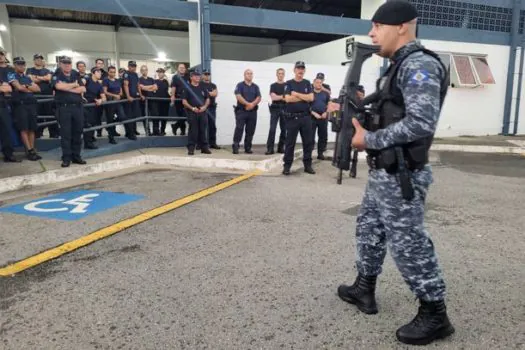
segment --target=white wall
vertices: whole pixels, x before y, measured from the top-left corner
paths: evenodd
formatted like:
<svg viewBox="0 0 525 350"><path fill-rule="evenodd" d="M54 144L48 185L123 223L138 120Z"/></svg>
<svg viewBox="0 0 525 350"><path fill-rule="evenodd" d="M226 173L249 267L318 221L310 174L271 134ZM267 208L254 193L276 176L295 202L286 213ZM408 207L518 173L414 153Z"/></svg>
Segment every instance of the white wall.
<svg viewBox="0 0 525 350"><path fill-rule="evenodd" d="M503 116L508 59L510 49L506 46L477 44L458 42L426 40L422 40L422 44L428 48L437 51L488 55L487 59L495 79L496 85L488 85L474 89L462 88L450 88L441 115L436 136L440 137L464 135L478 135L497 134L501 131ZM335 41L267 60L267 62L294 62L298 60L303 60L307 63L334 65L346 60L345 51L346 38ZM382 63L381 59L377 58L368 60L363 69L361 82L367 89L367 93L372 91L375 81L378 77L380 67ZM370 38L362 36L356 36L356 41L370 44ZM525 112L525 102L522 103L521 111ZM525 88L521 98L525 101ZM328 74L327 80L328 84L332 78ZM525 125L520 129L525 132ZM525 124L525 116L522 124Z"/></svg>
<svg viewBox="0 0 525 350"><path fill-rule="evenodd" d="M64 50L70 50L76 52L80 56L95 57L99 56L117 60L115 53L117 49L120 54L120 59L150 60L156 57L159 51L165 52L169 60L189 62L189 38L187 32L129 28L120 28L119 32L115 34L113 26L17 19L10 19L14 45L14 55L23 55L27 60L31 59L34 53L39 52L45 55ZM212 34L212 59L228 59L254 61L262 60L279 55L282 51L277 39L238 37ZM286 50L297 49L310 46L315 43L293 41L284 45Z"/></svg>
<svg viewBox="0 0 525 350"><path fill-rule="evenodd" d="M286 72L285 80L293 79L293 65L285 63L263 62L244 62L224 60L212 60L212 69L213 73L212 80L218 87L219 95L217 99L218 106L217 111L217 136L219 144L231 145L233 141L233 136L235 125L235 120L233 107L236 103L234 92L235 86L244 79L243 76L244 70L249 68L253 70L254 74L254 81L260 88L262 97L262 101L259 106L258 115L258 120L253 142L257 144L265 144L267 139L270 123L270 114L268 106L270 102L269 89L271 84L276 81L276 70L279 68L284 68ZM307 63L305 78L313 82L316 72L324 72L327 76L331 78L329 82L331 84L333 96L337 96L344 80L344 75L346 72L346 68L339 65L315 65ZM329 132L329 141L335 140L335 133ZM297 142L301 142L299 136ZM280 132L278 127L277 133Z"/></svg>

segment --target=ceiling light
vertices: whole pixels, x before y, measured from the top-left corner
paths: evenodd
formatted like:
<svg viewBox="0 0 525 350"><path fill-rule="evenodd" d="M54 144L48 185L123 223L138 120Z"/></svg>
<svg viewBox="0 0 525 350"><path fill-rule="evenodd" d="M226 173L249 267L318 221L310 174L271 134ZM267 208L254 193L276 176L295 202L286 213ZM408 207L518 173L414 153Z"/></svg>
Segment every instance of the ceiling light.
<svg viewBox="0 0 525 350"><path fill-rule="evenodd" d="M4 32L7 31L7 28L4 24L0 24L0 31Z"/></svg>

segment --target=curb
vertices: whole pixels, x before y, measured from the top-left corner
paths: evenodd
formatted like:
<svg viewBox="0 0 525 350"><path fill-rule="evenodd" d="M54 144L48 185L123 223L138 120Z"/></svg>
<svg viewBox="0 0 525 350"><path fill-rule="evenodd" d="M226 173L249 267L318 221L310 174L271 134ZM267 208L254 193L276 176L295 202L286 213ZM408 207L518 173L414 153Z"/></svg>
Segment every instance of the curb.
<svg viewBox="0 0 525 350"><path fill-rule="evenodd" d="M115 160L94 164L90 164L80 167L74 167L66 169L58 169L30 175L14 176L0 180L0 193L4 193L19 190L25 188L59 183L106 172L118 171L150 164L155 165L161 165L177 166L183 168L211 168L219 170L240 171L253 171L258 170L266 172L271 170L276 167L282 165L282 154L259 161L231 159L171 156L164 156L144 154L120 160ZM302 150L297 150L294 154L294 160L302 156Z"/></svg>
<svg viewBox="0 0 525 350"><path fill-rule="evenodd" d="M432 144L430 151L452 151L456 152L477 153L492 153L515 154L525 154L525 148L520 147L506 146L495 146L473 145L465 145L443 144Z"/></svg>

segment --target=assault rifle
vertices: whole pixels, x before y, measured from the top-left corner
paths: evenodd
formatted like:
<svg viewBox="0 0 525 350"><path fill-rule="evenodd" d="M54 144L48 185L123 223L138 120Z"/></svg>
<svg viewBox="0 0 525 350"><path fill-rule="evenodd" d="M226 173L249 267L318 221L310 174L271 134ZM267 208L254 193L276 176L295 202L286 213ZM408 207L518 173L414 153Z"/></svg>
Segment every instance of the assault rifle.
<svg viewBox="0 0 525 350"><path fill-rule="evenodd" d="M362 67L366 60L379 51L379 46L369 45L356 42L352 42L349 47L347 55L349 59L348 63L343 61L342 65L350 64L346 75L344 84L339 95L338 102L340 105L340 109L330 114L329 120L332 124L332 131L336 133L336 144L332 164L339 169L337 181L338 185L342 183L342 174L344 170L350 170L350 176L356 178L356 169L358 157L358 153L355 149L352 157L351 143L355 130L352 123L352 118L356 117L362 125L365 125L365 111L364 106L373 100L373 96L367 97L362 101L357 98L357 89L360 79Z"/></svg>

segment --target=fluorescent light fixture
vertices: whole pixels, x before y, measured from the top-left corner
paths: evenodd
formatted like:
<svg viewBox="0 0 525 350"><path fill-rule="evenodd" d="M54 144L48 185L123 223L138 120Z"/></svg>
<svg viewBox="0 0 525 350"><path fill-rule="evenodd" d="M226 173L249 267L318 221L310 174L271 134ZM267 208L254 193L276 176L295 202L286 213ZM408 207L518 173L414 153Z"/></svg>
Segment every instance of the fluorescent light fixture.
<svg viewBox="0 0 525 350"><path fill-rule="evenodd" d="M158 52L158 59L161 60L167 60L167 56L165 52Z"/></svg>
<svg viewBox="0 0 525 350"><path fill-rule="evenodd" d="M7 28L4 24L0 24L0 31L4 32L7 31Z"/></svg>

